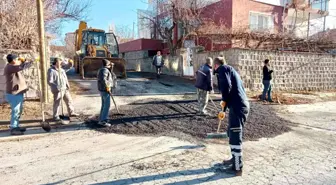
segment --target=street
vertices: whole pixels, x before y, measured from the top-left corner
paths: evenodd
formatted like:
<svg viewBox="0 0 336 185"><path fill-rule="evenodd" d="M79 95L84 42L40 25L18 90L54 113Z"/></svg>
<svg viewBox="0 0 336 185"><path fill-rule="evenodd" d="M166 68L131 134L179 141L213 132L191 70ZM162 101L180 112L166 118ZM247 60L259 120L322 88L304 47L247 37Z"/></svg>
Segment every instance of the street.
<svg viewBox="0 0 336 185"><path fill-rule="evenodd" d="M259 122L254 116L268 112L275 122L271 121L260 122L263 132L258 132L256 127L247 125L244 145L244 172L242 177L234 177L215 170L214 165L230 157L229 147L226 140L216 141L204 140L201 133L211 130L211 126L217 127L210 120L208 124L206 118L198 117L192 120L194 102L185 103L195 98L193 84L184 79L171 81L164 78L159 81L143 75L136 75L127 79L119 81L119 88L116 92L116 100L122 111L127 114L123 119L125 123L116 125L110 129L90 129L82 124L71 128L57 130L50 133L37 132L13 139L9 137L0 137L0 174L1 184L125 184L259 184L331 184L336 184L336 146L335 119L336 105L335 101L305 105L261 105L251 102L254 106L249 125ZM100 99L93 80L84 81L73 79L82 86L90 90L75 98L75 105L81 109L78 111L94 117L99 111L100 105ZM156 116L162 113L168 105L174 107L175 112L167 113L176 115L163 118ZM140 112L139 107L133 109L132 106L143 106L149 104L153 113ZM146 113L145 118L141 119L134 119L136 114ZM268 133L267 128L275 129ZM173 105L172 101L181 101ZM112 116L112 121L119 119ZM155 128L163 126L162 130ZM210 108L216 109L209 103ZM184 111L188 111L182 117ZM206 124L200 127L202 123Z"/></svg>
<svg viewBox="0 0 336 185"><path fill-rule="evenodd" d="M336 185L336 0L128 0L0 0L0 185L222 185Z"/></svg>

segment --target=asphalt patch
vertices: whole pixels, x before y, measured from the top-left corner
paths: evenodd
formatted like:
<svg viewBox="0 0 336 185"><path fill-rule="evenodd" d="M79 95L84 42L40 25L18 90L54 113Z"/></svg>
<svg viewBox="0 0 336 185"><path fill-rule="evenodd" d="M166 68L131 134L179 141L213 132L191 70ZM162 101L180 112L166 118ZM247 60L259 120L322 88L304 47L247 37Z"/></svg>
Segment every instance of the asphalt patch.
<svg viewBox="0 0 336 185"><path fill-rule="evenodd" d="M196 139L204 139L208 133L216 132L218 124L217 114L218 110L209 102L207 109L214 116L202 116L197 114L198 106L198 102L194 100L172 101L149 100L132 103L133 104L120 107L120 112L126 114L123 116L113 115L114 109L111 114L113 118L109 121L113 126L106 128L97 127L97 120L90 120L85 123L89 127L105 133L114 133L130 135L140 135L161 136L166 135L176 137L183 139L188 137L192 137ZM290 131L289 122L277 116L270 106L265 106L258 102L251 102L251 108L244 130L244 134L243 136L245 140L257 140L261 138L271 138L286 132ZM226 132L228 120L226 119L222 124L221 132ZM215 103L219 104L220 100L215 100Z"/></svg>

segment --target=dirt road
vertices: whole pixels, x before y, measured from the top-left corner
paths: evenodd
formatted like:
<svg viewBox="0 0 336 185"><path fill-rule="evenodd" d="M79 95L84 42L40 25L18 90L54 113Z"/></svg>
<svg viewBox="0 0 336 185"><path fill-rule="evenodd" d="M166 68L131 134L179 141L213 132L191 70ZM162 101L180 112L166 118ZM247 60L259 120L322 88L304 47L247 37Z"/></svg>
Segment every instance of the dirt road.
<svg viewBox="0 0 336 185"><path fill-rule="evenodd" d="M226 141L217 143L207 141L188 135L185 131L175 134L185 134L185 140L178 139L184 137L150 136L129 136L90 130L84 127L72 128L48 134L42 134L27 138L21 137L17 138L13 141L8 141L8 137L0 137L0 184L12 185L37 184L107 184L115 185L122 184L218 184L316 184L336 184L336 133L334 127L335 123L336 102L330 102L305 105L297 105L276 107L267 105L262 107L278 111L273 113L289 123L292 131L270 138L263 138L256 141L244 141L244 175L240 177L232 177L223 173L218 173L214 170L213 165L229 157L229 149ZM184 95L193 89L192 85L181 81L181 89L175 88L181 94L169 95L173 90L167 92L168 87L175 84L162 85L157 81L148 81L154 85L145 87L146 91L151 89L160 95L126 96L117 96L118 102L123 105L141 100L143 103L149 96L156 99L169 100L178 99L183 100L193 95ZM75 103L88 113L93 114L99 110L100 103L97 94L90 93L76 98ZM135 78L129 79L130 83L124 82L130 94L144 90L140 84L136 89L128 85L138 80L144 85L148 80ZM89 86L89 82L83 81L82 86ZM89 109L84 109L85 105L89 105ZM320 110L316 117L311 113L316 113ZM167 95L159 94L166 91Z"/></svg>

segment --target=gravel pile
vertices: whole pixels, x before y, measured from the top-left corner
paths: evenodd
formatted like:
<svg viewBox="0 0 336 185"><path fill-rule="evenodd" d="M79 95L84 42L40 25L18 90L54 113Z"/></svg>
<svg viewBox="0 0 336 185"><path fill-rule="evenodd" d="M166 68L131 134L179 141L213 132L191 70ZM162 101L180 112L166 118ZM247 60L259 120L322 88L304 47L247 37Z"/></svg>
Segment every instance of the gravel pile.
<svg viewBox="0 0 336 185"><path fill-rule="evenodd" d="M110 122L112 126L108 128L101 128L96 125L97 121L92 120L85 122L88 126L102 132L109 133L114 133L132 135L167 135L172 136L171 132L178 137L190 136L199 139L203 139L206 137L206 133L216 132L218 121L216 117L218 111L210 102L207 109L215 116L211 117L200 116L196 114L198 104L195 100L177 101L148 100L145 102L138 102L128 106L121 107L121 112L125 114L121 116L114 116ZM279 117L272 111L270 106L266 106L256 102L251 102L251 109L244 131L244 140L255 140L266 137L274 137L290 130L287 121ZM225 132L227 125L227 119L223 122L221 131ZM219 105L219 100L215 102Z"/></svg>

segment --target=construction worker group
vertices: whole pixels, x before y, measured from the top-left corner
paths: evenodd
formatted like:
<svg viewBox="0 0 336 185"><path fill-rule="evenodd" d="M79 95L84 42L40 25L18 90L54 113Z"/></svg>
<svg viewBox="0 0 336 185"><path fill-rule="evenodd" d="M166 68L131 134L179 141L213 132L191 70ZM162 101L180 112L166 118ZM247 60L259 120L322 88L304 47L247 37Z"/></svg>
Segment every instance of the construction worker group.
<svg viewBox="0 0 336 185"><path fill-rule="evenodd" d="M13 54L10 54L6 57L8 62L4 70L4 74L6 78L6 99L11 108L11 112L10 131L12 135L23 135L26 129L19 126L19 120L23 111L24 95L29 89L26 83L26 80L23 74L23 70L31 67L33 63L39 60L34 60L28 61L23 58ZM53 95L53 109L52 113L54 121L63 123L60 116L64 111L60 111L63 100L66 105L69 117L76 117L80 115L75 112L70 92L70 85L64 68L69 68L73 66L72 61L66 64L59 58L54 58L50 67L47 73L47 82ZM100 93L102 102L99 120L98 124L106 127L111 126L108 122L108 115L110 107L110 100L112 91L116 86L116 76L113 72L113 63L104 59L102 62L102 67L98 72L98 89Z"/></svg>
<svg viewBox="0 0 336 185"><path fill-rule="evenodd" d="M226 64L224 57L216 57L214 60L209 57L196 73L196 81L195 86L197 89L197 98L199 105L199 115L210 116L210 113L206 111L210 93L214 93L213 76L217 77L218 90L221 94L221 100L220 105L222 109L218 116L221 120L226 117L226 110L229 109L227 134L229 141L232 156L229 160L224 160L222 164L232 166L226 170L236 175L241 175L243 166L242 155L242 142L244 126L248 116L250 107L241 78L234 68ZM27 61L12 54L8 54L7 59L8 63L3 71L6 78L6 98L11 107L11 111L10 131L12 135L20 135L27 130L19 126L19 120L22 113L24 99L23 95L28 89L22 70L30 67L34 61ZM54 98L53 107L53 118L56 122L60 120L60 102L64 100L68 110L69 116L78 116L74 109L71 96L69 91L70 87L65 70L62 67L62 59L55 58L48 72L48 83ZM110 127L111 125L108 120L108 116L111 102L111 96L117 85L116 75L113 72L113 63L103 58L102 63L102 68L98 71L97 78L97 84L101 99L101 109L98 124L104 127ZM263 80L264 88L262 96L263 100L266 100L266 94L268 94L268 101L272 101L271 96L271 82L273 70L269 70L269 60L267 59L263 70L264 76ZM160 53L158 52L157 56L153 60L153 64L156 65L158 78L161 73L161 68L164 64Z"/></svg>

